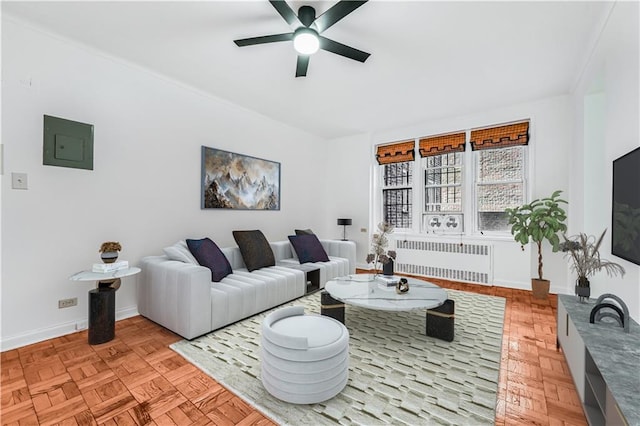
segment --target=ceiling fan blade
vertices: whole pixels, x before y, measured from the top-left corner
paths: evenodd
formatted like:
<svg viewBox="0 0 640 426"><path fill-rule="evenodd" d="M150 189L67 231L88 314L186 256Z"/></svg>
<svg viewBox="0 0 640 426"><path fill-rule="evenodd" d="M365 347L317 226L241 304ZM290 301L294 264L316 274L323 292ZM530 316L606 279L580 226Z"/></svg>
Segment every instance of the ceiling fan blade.
<svg viewBox="0 0 640 426"><path fill-rule="evenodd" d="M370 55L370 54L360 50L354 48L329 39L323 36L319 36L320 46L321 49L346 57L347 58L362 62L365 62Z"/></svg>
<svg viewBox="0 0 640 426"><path fill-rule="evenodd" d="M309 63L310 55L298 55L297 59L296 76L297 77L304 77L306 76Z"/></svg>
<svg viewBox="0 0 640 426"><path fill-rule="evenodd" d="M359 1L341 0L316 19L313 24L318 32L320 33L324 31L349 14L362 5L367 2L367 0Z"/></svg>
<svg viewBox="0 0 640 426"><path fill-rule="evenodd" d="M244 39L234 40L234 43L238 46L242 47L252 45L270 43L274 42L289 41L293 39L293 33L285 33L283 34L277 34L264 36L254 37Z"/></svg>
<svg viewBox="0 0 640 426"><path fill-rule="evenodd" d="M284 19L290 26L297 24L296 26L302 26L302 24L298 18L296 14L284 0L268 0L271 4Z"/></svg>

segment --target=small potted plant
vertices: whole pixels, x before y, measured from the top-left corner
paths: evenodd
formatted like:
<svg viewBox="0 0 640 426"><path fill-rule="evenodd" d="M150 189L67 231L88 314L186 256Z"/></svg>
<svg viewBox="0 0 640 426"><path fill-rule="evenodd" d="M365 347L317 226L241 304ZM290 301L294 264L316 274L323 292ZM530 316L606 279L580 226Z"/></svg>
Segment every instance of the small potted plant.
<svg viewBox="0 0 640 426"><path fill-rule="evenodd" d="M117 259L119 255L119 251L122 250L121 243L112 241L102 242L99 252L101 253L101 258L104 263L114 263Z"/></svg>
<svg viewBox="0 0 640 426"><path fill-rule="evenodd" d="M599 252L599 248L603 240L606 230L606 228L597 240L594 235L588 236L584 233L569 237L563 236L564 240L560 245L560 250L566 253L565 256L572 260L571 269L577 273L578 277L575 287L575 292L581 301L590 298L590 284L589 277L604 268L608 276L625 275L625 270L621 265L601 258Z"/></svg>
<svg viewBox="0 0 640 426"><path fill-rule="evenodd" d="M373 234L371 247L372 253L367 254L366 263L374 263L374 269L377 275L379 263L383 265L383 271L384 275L393 275L393 263L396 258L396 252L392 250L386 251L386 247L388 246L388 235L394 232L394 227L390 224L386 222L380 222L378 226L379 233Z"/></svg>
<svg viewBox="0 0 640 426"><path fill-rule="evenodd" d="M558 233L566 231L567 227L564 222L566 218L566 212L560 207L560 203L567 204L565 200L559 198L562 191L558 190L549 197L534 200L530 203L514 208L509 208L505 210L511 226L511 233L516 241L520 243L523 251L525 245L532 241L536 243L538 254L538 278L532 278L532 287L534 298L543 299L547 297L550 285L550 281L543 278L542 242L546 239L552 246L554 252L558 251L560 242Z"/></svg>

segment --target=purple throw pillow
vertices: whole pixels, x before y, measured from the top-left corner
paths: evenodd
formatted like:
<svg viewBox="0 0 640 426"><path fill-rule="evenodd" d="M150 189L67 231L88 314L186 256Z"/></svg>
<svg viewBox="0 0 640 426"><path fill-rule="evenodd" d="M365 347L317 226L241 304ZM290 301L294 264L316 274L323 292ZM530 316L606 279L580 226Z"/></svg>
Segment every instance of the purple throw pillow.
<svg viewBox="0 0 640 426"><path fill-rule="evenodd" d="M312 235L302 235L290 236L288 237L296 252L300 263L319 262L325 262L329 261L329 257L323 247L316 235L310 234Z"/></svg>
<svg viewBox="0 0 640 426"><path fill-rule="evenodd" d="M186 242L189 249L200 265L207 267L211 270L211 277L213 282L219 282L225 277L233 272L231 266L223 252L220 249L211 239L207 238L197 240L187 239Z"/></svg>

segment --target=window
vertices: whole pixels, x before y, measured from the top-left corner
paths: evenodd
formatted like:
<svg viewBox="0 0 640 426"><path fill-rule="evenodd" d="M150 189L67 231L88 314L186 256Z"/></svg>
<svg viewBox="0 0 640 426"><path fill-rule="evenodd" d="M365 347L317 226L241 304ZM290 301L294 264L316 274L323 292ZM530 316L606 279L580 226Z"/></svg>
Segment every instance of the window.
<svg viewBox="0 0 640 426"><path fill-rule="evenodd" d="M525 197L525 160L526 146L528 142L528 122L524 122L510 125L472 131L470 143L474 152L475 172L475 204L477 215L477 229L482 232L503 231L509 231L508 218L504 212L506 208L516 207L524 203Z"/></svg>
<svg viewBox="0 0 640 426"><path fill-rule="evenodd" d="M425 186L424 195L424 212L462 212L462 153L451 153L432 156L425 158L424 181Z"/></svg>
<svg viewBox="0 0 640 426"><path fill-rule="evenodd" d="M510 229L508 223L508 217L503 211L507 208L515 207L524 203L524 147L512 147L508 148L480 151L476 151L476 191L478 222L478 229L482 231L502 231Z"/></svg>
<svg viewBox="0 0 640 426"><path fill-rule="evenodd" d="M377 149L381 196L381 218L398 228L408 228L415 232L462 233L465 216L469 219L467 225L473 225L472 229L477 232L505 232L509 230L505 209L523 204L526 198L526 170L529 121L424 138L417 141L421 158L419 171L415 171L414 140L380 146ZM422 207L414 211L413 203L422 203ZM413 179L413 173L422 173L421 179ZM469 144L472 150L465 150Z"/></svg>
<svg viewBox="0 0 640 426"><path fill-rule="evenodd" d="M382 191L383 203L383 220L398 228L412 228L412 204L413 194L412 190L413 178L413 162L398 163L383 165L383 187Z"/></svg>
<svg viewBox="0 0 640 426"><path fill-rule="evenodd" d="M415 155L414 140L397 143L378 147L376 157L380 165L382 181L382 219L397 228L412 228L413 212L413 171Z"/></svg>

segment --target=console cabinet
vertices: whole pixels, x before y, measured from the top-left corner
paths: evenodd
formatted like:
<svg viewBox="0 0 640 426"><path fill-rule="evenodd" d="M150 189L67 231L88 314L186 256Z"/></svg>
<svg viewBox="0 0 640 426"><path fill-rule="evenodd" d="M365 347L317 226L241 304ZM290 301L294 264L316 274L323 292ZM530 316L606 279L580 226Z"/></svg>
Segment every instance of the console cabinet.
<svg viewBox="0 0 640 426"><path fill-rule="evenodd" d="M591 311L595 305L594 299L585 303L579 302L576 296L558 295L558 303L557 340L564 353L588 421L590 425L640 425L640 326L631 318L630 333L625 333L622 327L613 322L602 322L591 324L589 320Z"/></svg>
<svg viewBox="0 0 640 426"><path fill-rule="evenodd" d="M558 307L557 338L560 346L561 346L570 369L572 377L581 401L584 401L585 377L585 346L583 341L567 311L563 304L559 302Z"/></svg>

